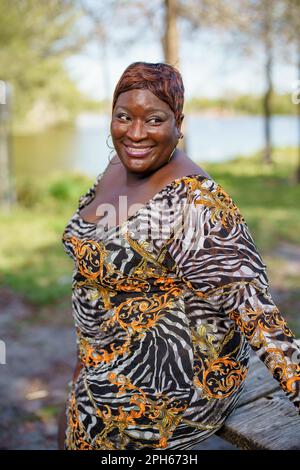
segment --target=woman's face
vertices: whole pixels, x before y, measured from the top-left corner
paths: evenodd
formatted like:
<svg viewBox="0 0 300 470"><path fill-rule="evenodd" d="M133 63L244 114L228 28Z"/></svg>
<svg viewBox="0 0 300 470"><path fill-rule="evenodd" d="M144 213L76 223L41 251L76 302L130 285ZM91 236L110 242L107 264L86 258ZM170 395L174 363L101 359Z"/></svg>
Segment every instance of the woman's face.
<svg viewBox="0 0 300 470"><path fill-rule="evenodd" d="M139 174L151 172L159 168L167 162L180 137L180 132L183 115L179 127L176 126L175 115L167 103L161 100L148 89L135 89L121 93L118 97L113 111L110 129L113 142L116 151L120 159L128 171Z"/></svg>

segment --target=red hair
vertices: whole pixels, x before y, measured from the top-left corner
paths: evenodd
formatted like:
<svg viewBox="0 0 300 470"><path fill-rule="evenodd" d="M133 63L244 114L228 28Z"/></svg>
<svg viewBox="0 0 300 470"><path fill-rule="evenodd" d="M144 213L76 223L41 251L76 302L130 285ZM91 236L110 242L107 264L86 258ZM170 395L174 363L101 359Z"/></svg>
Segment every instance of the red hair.
<svg viewBox="0 0 300 470"><path fill-rule="evenodd" d="M180 117L182 113L184 101L184 87L181 75L179 71L169 64L163 63L134 62L127 67L121 76L115 88L113 96L112 110L114 109L118 96L122 93L134 89L148 89L160 99L168 104L174 113L177 126L181 122Z"/></svg>

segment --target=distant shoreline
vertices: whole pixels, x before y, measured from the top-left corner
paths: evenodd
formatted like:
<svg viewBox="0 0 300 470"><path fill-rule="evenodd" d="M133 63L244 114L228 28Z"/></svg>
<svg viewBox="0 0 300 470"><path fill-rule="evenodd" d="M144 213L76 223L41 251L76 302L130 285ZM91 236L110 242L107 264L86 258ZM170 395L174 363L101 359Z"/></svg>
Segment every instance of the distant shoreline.
<svg viewBox="0 0 300 470"><path fill-rule="evenodd" d="M240 117L251 116L255 117L259 116L263 116L263 114L258 112L259 113L242 112L240 111L230 110L219 108L206 108L208 109L196 110L189 110L187 109L183 111L186 116L198 116L217 117L215 118L222 117ZM79 116L99 116L103 117L106 116L104 112L87 111L89 110L79 113ZM297 117L297 115L288 113L287 114L281 113L274 113L271 117L279 116L292 117ZM109 115L106 119L110 119Z"/></svg>
<svg viewBox="0 0 300 470"><path fill-rule="evenodd" d="M184 109L183 112L186 116L201 116L217 118L236 117L247 117L252 116L254 117L263 116L263 113L259 112L255 113L238 111L239 110L231 110L219 108L209 108L205 109L194 110ZM84 111L78 115L97 115L106 116L103 112ZM271 117L279 116L292 117L297 117L297 114L285 113L273 113ZM110 115L109 118L110 120Z"/></svg>
<svg viewBox="0 0 300 470"><path fill-rule="evenodd" d="M263 113L255 113L236 111L214 108L209 109L197 110L190 111L188 110L184 111L186 116L201 116L217 118L236 117L251 117L249 116L258 117L264 117ZM286 116L285 117L297 118L297 115L293 114L275 113L270 117Z"/></svg>

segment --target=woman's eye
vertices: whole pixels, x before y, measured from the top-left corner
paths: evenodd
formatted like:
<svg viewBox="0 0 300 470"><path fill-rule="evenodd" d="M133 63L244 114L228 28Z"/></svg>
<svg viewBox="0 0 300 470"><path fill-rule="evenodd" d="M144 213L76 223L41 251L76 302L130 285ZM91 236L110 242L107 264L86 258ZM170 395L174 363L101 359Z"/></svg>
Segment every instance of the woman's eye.
<svg viewBox="0 0 300 470"><path fill-rule="evenodd" d="M161 121L161 119L157 117L152 117L154 118L150 118L149 121L149 122L152 121L156 121L156 123L160 123Z"/></svg>
<svg viewBox="0 0 300 470"><path fill-rule="evenodd" d="M117 118L123 121L127 121L130 117L123 113L116 115ZM152 123L157 124L163 121L158 117L152 117L154 118L150 118L147 122L148 122Z"/></svg>
<svg viewBox="0 0 300 470"><path fill-rule="evenodd" d="M123 114L119 114L118 116L117 114L117 117L123 120L125 120L121 118L125 118L126 120L127 116L128 115Z"/></svg>

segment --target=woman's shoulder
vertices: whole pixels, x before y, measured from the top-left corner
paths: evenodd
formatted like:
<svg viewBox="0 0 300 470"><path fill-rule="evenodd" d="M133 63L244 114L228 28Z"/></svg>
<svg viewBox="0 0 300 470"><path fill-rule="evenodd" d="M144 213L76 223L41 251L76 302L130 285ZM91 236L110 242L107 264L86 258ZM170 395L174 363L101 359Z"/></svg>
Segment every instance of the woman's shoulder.
<svg viewBox="0 0 300 470"><path fill-rule="evenodd" d="M239 207L233 198L229 189L211 176L201 173L197 173L183 176L174 180L172 185L178 201L184 201L185 205L184 213L192 220L196 220L199 216L202 221L207 220L212 225L220 225L220 227L227 228L236 224L243 224L245 220Z"/></svg>
<svg viewBox="0 0 300 470"><path fill-rule="evenodd" d="M195 162L184 152L180 150L176 156L177 157L173 160L164 168L162 173L167 173L175 178L183 177L190 174L197 175L209 178L210 176L206 171Z"/></svg>
<svg viewBox="0 0 300 470"><path fill-rule="evenodd" d="M215 177L211 175L203 168L193 161L183 152L182 152L180 156L170 169L169 179L170 179L174 182L174 186L182 189L189 194L189 199L193 198L199 198L201 193L201 201L204 203L206 199L217 201L221 202L221 201L233 203L232 199L228 191Z"/></svg>

